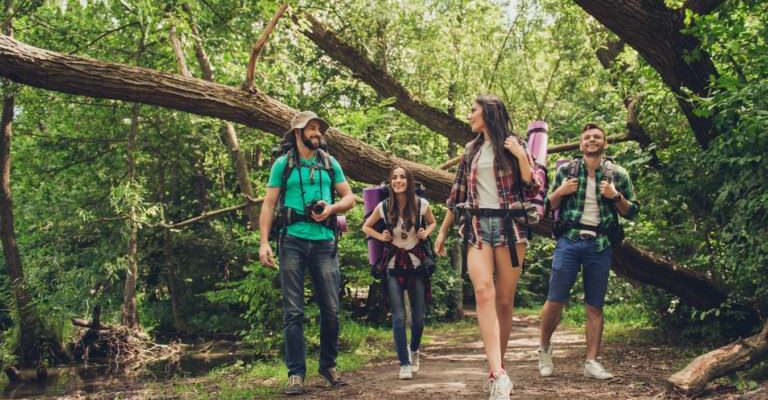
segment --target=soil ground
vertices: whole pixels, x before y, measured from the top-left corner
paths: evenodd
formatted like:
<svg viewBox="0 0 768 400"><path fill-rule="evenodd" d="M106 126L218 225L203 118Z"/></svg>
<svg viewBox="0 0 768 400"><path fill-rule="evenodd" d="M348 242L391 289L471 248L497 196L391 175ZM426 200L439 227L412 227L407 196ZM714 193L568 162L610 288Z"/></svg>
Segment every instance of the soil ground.
<svg viewBox="0 0 768 400"><path fill-rule="evenodd" d="M555 371L552 377L544 378L539 376L537 367L538 321L535 317L515 317L505 363L515 386L511 399L685 399L689 397L669 391L664 379L689 361L689 355L683 355L680 349L664 345L642 345L612 342L603 345L601 362L617 376L613 380L603 381L585 378L582 373L585 346L583 333L579 330L559 328L553 339ZM259 398L303 400L358 399L392 400L399 399L430 400L463 399L486 399L488 395L484 390L487 377L487 369L478 330L474 324L466 322L458 325L443 325L441 330L427 328L425 334L430 340L421 350L421 369L413 380L397 380L398 363L393 359L375 361L356 371L346 371L343 376L348 385L340 388L331 389L317 375L306 382L307 393L301 396L289 397L278 394L255 395ZM74 393L64 396L54 396L60 399L222 399L220 388L228 378L222 376L215 380L203 378L174 378L173 386L197 386L193 392L163 389L164 384L145 385L140 382L118 382L119 378L94 393ZM749 391L738 391L731 385L713 385L696 399L768 399L768 382ZM268 381L244 382L248 386L278 387L282 384L272 379Z"/></svg>

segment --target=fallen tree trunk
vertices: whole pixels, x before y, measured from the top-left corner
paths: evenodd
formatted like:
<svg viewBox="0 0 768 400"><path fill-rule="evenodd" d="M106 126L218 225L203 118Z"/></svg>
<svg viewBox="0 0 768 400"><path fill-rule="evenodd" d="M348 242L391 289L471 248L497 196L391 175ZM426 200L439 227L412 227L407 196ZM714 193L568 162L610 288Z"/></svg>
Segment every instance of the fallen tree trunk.
<svg viewBox="0 0 768 400"><path fill-rule="evenodd" d="M736 371L748 368L763 360L768 358L768 321L766 321L760 333L745 339L739 340L700 356L695 359L682 370L669 377L668 382L675 388L689 394L695 394L703 391L707 383L715 379Z"/></svg>
<svg viewBox="0 0 768 400"><path fill-rule="evenodd" d="M242 90L219 84L198 79L160 72L150 69L115 64L49 51L24 44L6 36L0 34L0 75L20 83L45 89L93 97L115 99L154 105L223 119L253 127L280 136L289 129L291 119L298 111L260 92ZM428 187L427 195L431 198L441 200L448 197L452 175L447 172L399 158L379 150L355 138L346 135L335 129L328 129L326 136L330 151L339 161L349 177L364 182L377 183L385 180L392 164L399 163L412 170L416 178Z"/></svg>
<svg viewBox="0 0 768 400"><path fill-rule="evenodd" d="M654 282L654 286L661 288L680 297L686 304L701 309L709 309L719 306L728 297L728 290L717 284L701 273L682 267L667 259L636 247L624 241L623 244L614 248L614 256L613 271L618 275L639 282Z"/></svg>
<svg viewBox="0 0 768 400"><path fill-rule="evenodd" d="M33 86L73 94L138 102L234 121L279 135L288 130L290 118L295 114L295 110L261 93L239 90L223 85L142 68L112 64L54 52L32 47L0 34L0 75ZM728 293L724 289L702 275L658 258L629 244L625 244L615 249L616 273L642 283L660 287L679 297L683 303L706 309L719 305L723 296L711 296L716 300L706 300L701 293ZM451 173L395 157L333 129L328 129L326 136L331 152L341 163L349 177L363 182L378 183L385 179L393 163L399 163L412 170L416 178L427 186L427 197L441 201L448 196L453 177ZM696 292L687 289L687 282L697 288ZM548 233L545 228L536 231L542 234Z"/></svg>

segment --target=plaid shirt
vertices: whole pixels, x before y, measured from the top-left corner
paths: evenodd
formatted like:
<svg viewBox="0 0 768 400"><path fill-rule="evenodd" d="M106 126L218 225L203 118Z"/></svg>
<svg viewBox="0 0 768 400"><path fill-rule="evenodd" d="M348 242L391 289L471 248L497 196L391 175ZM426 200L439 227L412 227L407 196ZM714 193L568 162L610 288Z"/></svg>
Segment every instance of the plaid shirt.
<svg viewBox="0 0 768 400"><path fill-rule="evenodd" d="M577 190L574 194L564 197L560 204L560 220L578 223L581 219L584 209L588 174L584 162L579 159L579 165L577 174L578 180ZM630 203L629 211L624 217L631 220L639 212L639 204L635 198L635 192L629 176L625 169L613 163L613 183L617 191L621 193ZM599 226L602 230L614 223L619 223L614 212L610 209L615 206L612 201L603 197L600 193L599 183L596 187L596 194L598 202L600 221ZM554 192L568 177L570 163L566 163L557 170L554 182L552 186ZM600 252L611 245L606 234L600 232L596 239L596 251ZM569 239L576 240L579 236L579 229L573 228L564 234ZM604 175L602 166L595 171L595 181L600 183Z"/></svg>
<svg viewBox="0 0 768 400"><path fill-rule="evenodd" d="M459 165L451 191L446 203L451 210L457 207L472 208L479 208L479 201L477 189L478 162L480 157L480 151L475 152L471 160L466 159L468 155L478 138L467 144ZM520 191L515 184L515 173L511 171L503 171L500 164L494 160L494 171L500 209L506 209L512 204L520 201ZM528 184L524 183L523 190L525 197L532 197L542 189L543 185L533 173ZM532 168L534 164L533 160L528 151L525 142L519 141L525 150Z"/></svg>
<svg viewBox="0 0 768 400"><path fill-rule="evenodd" d="M476 152L470 161L468 155L478 139L476 139L467 144L459 165L449 198L445 204L457 214L456 207L479 209L479 199L477 189L478 162L480 157L480 151ZM525 200L520 198L520 190L516 184L516 174L512 171L503 171L500 164L494 159L494 169L499 205L501 209L507 209L512 204ZM522 191L525 197L534 197L542 188L543 184L536 175L532 173L529 183L523 183ZM482 247L478 232L479 228L477 218L472 218L472 229L468 229L467 238L469 244ZM534 163L527 149L526 142L518 140L525 150L533 173ZM513 229L516 240L520 240L519 227L514 223ZM456 216L458 222L462 215ZM464 230L460 227L460 232Z"/></svg>

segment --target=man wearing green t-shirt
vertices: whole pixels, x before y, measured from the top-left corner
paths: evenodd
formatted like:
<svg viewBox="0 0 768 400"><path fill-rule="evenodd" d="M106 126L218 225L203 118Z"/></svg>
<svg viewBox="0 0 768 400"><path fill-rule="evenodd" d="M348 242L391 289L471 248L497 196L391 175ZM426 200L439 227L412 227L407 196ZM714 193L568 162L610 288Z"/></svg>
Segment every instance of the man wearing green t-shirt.
<svg viewBox="0 0 768 400"><path fill-rule="evenodd" d="M306 357L303 331L304 311L304 280L305 268L309 271L320 310L320 349L319 372L333 387L343 384L336 370L337 345L339 330L338 313L339 305L340 273L335 240L335 215L347 211L355 205L355 198L338 162L321 149L322 137L330 125L311 111L302 111L292 118L290 131L285 134L282 145L284 153L273 163L260 216L261 237L259 255L261 263L267 267L275 267L272 250L268 241L275 208L278 203L287 226L280 227L279 244L279 272L283 298L284 335L286 344L285 357L289 379L285 394L301 394L306 373ZM340 197L339 202L333 203L334 190Z"/></svg>

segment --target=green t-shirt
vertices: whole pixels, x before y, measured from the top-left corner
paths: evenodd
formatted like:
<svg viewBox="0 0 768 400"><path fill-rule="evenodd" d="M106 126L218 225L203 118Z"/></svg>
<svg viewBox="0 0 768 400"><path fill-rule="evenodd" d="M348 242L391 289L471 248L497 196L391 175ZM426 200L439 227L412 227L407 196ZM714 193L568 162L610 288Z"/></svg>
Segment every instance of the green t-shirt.
<svg viewBox="0 0 768 400"><path fill-rule="evenodd" d="M284 201L284 206L297 210L300 214L304 214L305 204L309 205L313 200L324 200L327 204L332 204L332 197L333 185L347 181L339 164L334 157L330 156L330 164L334 172L334 181L331 185L329 173L323 168L323 163L319 156L308 159L300 159L299 164L294 166L287 180ZM334 240L334 231L317 223L305 222L297 222L287 227L287 234L300 238L310 240ZM283 173L288 164L287 155L282 155L273 164L267 186L273 188L282 186ZM303 200L301 192L302 184L304 193ZM301 172L301 183L299 176Z"/></svg>

